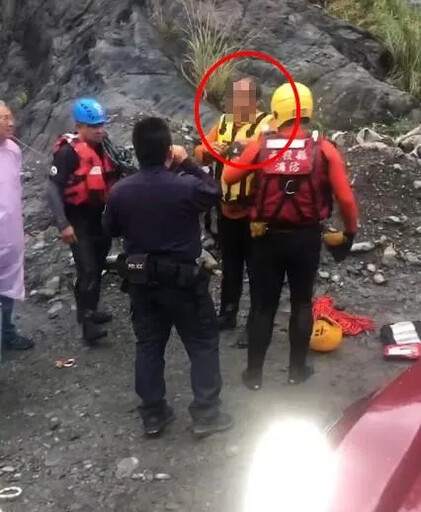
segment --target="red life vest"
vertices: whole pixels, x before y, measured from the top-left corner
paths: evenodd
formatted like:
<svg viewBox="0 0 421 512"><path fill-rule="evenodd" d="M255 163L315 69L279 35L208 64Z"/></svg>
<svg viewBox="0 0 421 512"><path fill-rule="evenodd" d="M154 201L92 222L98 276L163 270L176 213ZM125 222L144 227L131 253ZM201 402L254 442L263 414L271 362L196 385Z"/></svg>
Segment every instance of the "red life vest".
<svg viewBox="0 0 421 512"><path fill-rule="evenodd" d="M287 151L276 161L256 171L255 190L253 205L250 214L252 220L291 226L298 226L313 225L330 216L332 209L332 195L329 183L325 160L320 145L321 140L315 131L311 136L307 136L303 138L295 138ZM263 134L261 140L262 146L256 162L262 162L272 157L282 148L286 146L288 139L283 137L278 132Z"/></svg>
<svg viewBox="0 0 421 512"><path fill-rule="evenodd" d="M95 150L85 142L79 140L78 136L74 134L66 134L59 137L54 147L54 153L58 151L64 144L69 144L74 150L79 158L80 164L77 170L72 173L66 186L63 193L65 202L73 205L90 204L98 204L105 203L112 187L117 181L115 166L111 160L106 154L101 158Z"/></svg>

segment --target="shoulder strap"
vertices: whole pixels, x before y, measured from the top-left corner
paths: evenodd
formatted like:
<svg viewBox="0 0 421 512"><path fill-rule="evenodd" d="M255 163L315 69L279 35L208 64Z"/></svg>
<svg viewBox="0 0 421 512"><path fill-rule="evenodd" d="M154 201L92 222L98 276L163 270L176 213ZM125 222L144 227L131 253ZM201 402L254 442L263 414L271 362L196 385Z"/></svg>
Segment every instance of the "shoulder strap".
<svg viewBox="0 0 421 512"><path fill-rule="evenodd" d="M222 115L219 122L219 129L218 131L219 135L224 135L226 131L227 127L226 118L225 114L222 114Z"/></svg>
<svg viewBox="0 0 421 512"><path fill-rule="evenodd" d="M268 115L267 113L263 112L264 113L260 113L256 118L255 122L251 124L247 131L246 132L246 137L248 138L253 136L256 130L259 125Z"/></svg>

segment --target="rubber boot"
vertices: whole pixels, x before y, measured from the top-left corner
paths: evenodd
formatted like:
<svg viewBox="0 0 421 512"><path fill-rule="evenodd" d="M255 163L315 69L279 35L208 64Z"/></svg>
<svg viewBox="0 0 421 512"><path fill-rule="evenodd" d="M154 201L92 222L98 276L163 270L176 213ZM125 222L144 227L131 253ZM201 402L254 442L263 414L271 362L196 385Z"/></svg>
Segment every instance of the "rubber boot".
<svg viewBox="0 0 421 512"><path fill-rule="evenodd" d="M261 389L262 383L262 369L245 369L242 374L242 380L245 386L249 389L253 391L257 391Z"/></svg>
<svg viewBox="0 0 421 512"><path fill-rule="evenodd" d="M97 345L99 340L107 336L107 330L104 329L94 321L94 311L89 311L84 314L81 320L83 337L84 341L89 345Z"/></svg>
<svg viewBox="0 0 421 512"><path fill-rule="evenodd" d="M94 313L93 311L92 319L95 323L100 324L111 322L114 316L110 313L105 311L95 311Z"/></svg>
<svg viewBox="0 0 421 512"><path fill-rule="evenodd" d="M309 379L314 373L314 369L311 365L307 365L300 367L290 367L289 370L288 380L288 384L293 385L297 385L303 383Z"/></svg>
<svg viewBox="0 0 421 512"><path fill-rule="evenodd" d="M238 309L237 305L233 304L228 304L225 308L221 308L221 310L217 320L218 320L218 327L220 331L228 330L236 328L237 322L237 313Z"/></svg>

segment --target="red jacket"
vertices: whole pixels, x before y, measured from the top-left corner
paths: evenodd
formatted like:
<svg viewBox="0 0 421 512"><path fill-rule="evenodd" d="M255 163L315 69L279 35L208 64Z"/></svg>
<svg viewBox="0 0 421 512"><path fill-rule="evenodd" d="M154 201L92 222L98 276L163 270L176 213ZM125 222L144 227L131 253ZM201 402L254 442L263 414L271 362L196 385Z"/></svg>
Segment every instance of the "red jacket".
<svg viewBox="0 0 421 512"><path fill-rule="evenodd" d="M346 167L341 154L332 143L323 138L320 143L320 147L327 165L326 172L326 177L335 198L339 206L341 216L345 226L345 230L351 234L355 234L357 230L358 215L358 211L356 203L346 172ZM234 161L246 165L255 162L262 148L262 136L259 140L250 142L239 158ZM231 184L241 180L249 173L254 171L239 169L232 166L225 166L223 173L223 178L227 184ZM292 128L285 128L280 130L280 135L288 138L291 132ZM311 137L302 127L297 134L297 138Z"/></svg>

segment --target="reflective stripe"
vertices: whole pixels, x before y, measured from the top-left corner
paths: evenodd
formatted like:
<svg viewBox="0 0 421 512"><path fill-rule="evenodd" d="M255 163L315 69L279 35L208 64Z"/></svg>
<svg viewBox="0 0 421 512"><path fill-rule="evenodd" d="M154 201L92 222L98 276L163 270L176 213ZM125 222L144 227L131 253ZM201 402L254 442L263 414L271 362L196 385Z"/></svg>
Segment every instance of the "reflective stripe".
<svg viewBox="0 0 421 512"><path fill-rule="evenodd" d="M99 166L93 166L89 172L90 175L101 175L102 173L102 168Z"/></svg>
<svg viewBox="0 0 421 512"><path fill-rule="evenodd" d="M417 332L413 323L411 322L399 322L390 326L392 331L393 337L397 345L398 344L417 343L421 343Z"/></svg>
<svg viewBox="0 0 421 512"><path fill-rule="evenodd" d="M288 139L267 139L266 146L267 149L280 149L284 148L287 144L288 143ZM305 144L306 140L304 139L294 139L289 147L292 149L300 149L305 147Z"/></svg>

